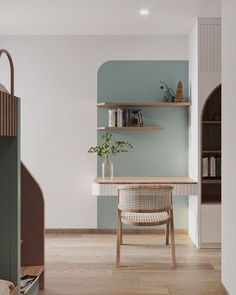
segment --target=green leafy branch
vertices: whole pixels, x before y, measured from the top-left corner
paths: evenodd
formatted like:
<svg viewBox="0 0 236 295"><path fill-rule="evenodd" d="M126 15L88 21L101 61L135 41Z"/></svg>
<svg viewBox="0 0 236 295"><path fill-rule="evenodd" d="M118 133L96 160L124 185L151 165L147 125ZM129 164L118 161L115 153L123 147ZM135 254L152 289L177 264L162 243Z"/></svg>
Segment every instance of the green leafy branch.
<svg viewBox="0 0 236 295"><path fill-rule="evenodd" d="M108 132L106 132L105 135L102 136L103 140L103 142L101 145L94 147L90 147L88 151L88 153L97 153L98 156L108 158L111 156L113 156L120 153L127 152L134 147L129 143L124 141L115 141L113 145L112 140L112 134Z"/></svg>

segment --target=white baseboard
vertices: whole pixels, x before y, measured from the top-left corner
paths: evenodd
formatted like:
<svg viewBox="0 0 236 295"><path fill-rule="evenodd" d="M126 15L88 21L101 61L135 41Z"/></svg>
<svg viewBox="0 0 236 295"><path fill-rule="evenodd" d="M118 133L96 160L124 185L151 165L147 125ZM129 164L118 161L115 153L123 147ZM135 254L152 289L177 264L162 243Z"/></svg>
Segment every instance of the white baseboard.
<svg viewBox="0 0 236 295"><path fill-rule="evenodd" d="M203 242L205 243L201 243L200 248L203 249L221 249L221 243L216 242L210 243L212 242L205 242L207 243Z"/></svg>
<svg viewBox="0 0 236 295"><path fill-rule="evenodd" d="M59 228L47 228L49 229L45 229L45 233L48 234L116 234L116 229L100 228L88 228L90 229L82 228ZM123 229L123 233L126 234L165 234L165 229L144 229L138 228L136 229ZM178 234L187 234L187 229L175 229L175 233Z"/></svg>

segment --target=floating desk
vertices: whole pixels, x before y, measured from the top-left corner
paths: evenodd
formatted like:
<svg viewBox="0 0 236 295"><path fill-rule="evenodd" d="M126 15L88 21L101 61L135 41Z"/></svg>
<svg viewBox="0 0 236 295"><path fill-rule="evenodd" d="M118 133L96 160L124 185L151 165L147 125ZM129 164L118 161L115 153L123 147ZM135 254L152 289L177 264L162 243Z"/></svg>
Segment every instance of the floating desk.
<svg viewBox="0 0 236 295"><path fill-rule="evenodd" d="M93 180L92 186L92 194L98 196L102 195L103 196L118 196L118 188L123 185L145 184L149 184L158 185L156 184L165 185L169 185L173 186L173 195L178 196L183 196L198 195L198 183L194 180L188 177L118 177L108 178L98 177Z"/></svg>
<svg viewBox="0 0 236 295"><path fill-rule="evenodd" d="M127 185L142 184L165 185L169 185L173 186L173 195L179 197L185 196L189 196L189 207L188 211L189 221L188 231L191 238L194 244L199 248L200 246L198 237L200 229L198 218L199 214L198 215L199 197L198 190L199 186L198 182L191 178L186 176L187 177L119 177L107 178L99 177L95 178L92 184L92 194L96 196L118 196L118 190L120 186Z"/></svg>

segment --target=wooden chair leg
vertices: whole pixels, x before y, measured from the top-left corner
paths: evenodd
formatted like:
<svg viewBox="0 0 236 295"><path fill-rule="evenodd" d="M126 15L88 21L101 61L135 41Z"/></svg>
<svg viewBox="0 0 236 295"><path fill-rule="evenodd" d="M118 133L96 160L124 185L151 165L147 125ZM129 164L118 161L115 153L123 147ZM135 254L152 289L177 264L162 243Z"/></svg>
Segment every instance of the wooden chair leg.
<svg viewBox="0 0 236 295"><path fill-rule="evenodd" d="M172 262L172 267L175 268L176 268L176 263L175 248L175 243L174 228L173 214L173 210L171 210L170 215L171 219L170 220L170 224L171 240L171 246Z"/></svg>
<svg viewBox="0 0 236 295"><path fill-rule="evenodd" d="M121 235L121 212L118 208L118 212L117 227L117 241L116 256L116 266L117 268L120 267L120 251Z"/></svg>
<svg viewBox="0 0 236 295"><path fill-rule="evenodd" d="M169 220L166 225L166 245L169 245Z"/></svg>

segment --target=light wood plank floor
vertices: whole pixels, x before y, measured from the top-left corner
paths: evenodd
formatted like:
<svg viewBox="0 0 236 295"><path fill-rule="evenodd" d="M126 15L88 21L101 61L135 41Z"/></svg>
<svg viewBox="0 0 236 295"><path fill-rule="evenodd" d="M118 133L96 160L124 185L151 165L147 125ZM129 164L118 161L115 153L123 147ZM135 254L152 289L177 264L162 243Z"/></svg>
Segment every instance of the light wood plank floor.
<svg viewBox="0 0 236 295"><path fill-rule="evenodd" d="M163 235L124 235L124 243L128 244L121 247L121 266L120 270L115 268L115 251L116 239L115 235L46 235L46 287L45 291L39 293L43 295L144 295L152 294L161 295L223 295L225 293L220 281L220 250L199 250L194 247L187 235L176 235L176 242L177 266L176 270L171 270L171 259L169 246L164 245L165 239Z"/></svg>

